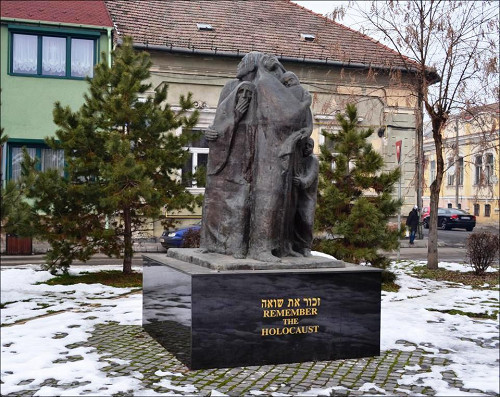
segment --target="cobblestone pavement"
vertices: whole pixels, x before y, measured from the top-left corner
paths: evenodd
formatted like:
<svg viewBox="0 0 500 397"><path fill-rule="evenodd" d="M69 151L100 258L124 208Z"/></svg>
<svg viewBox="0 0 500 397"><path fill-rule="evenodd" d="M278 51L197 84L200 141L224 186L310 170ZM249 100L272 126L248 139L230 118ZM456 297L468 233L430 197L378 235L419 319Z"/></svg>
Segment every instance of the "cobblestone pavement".
<svg viewBox="0 0 500 397"><path fill-rule="evenodd" d="M488 361L474 360L498 369L498 350L500 346L497 324L488 328L492 332L473 332L474 326L484 324L484 320L473 318L465 330L450 314L446 323L441 316L432 317L427 323L443 324L461 331L449 344L441 344L435 332L422 339L436 344L421 342L417 345L403 340L391 339L390 350L383 350L380 356L355 359L191 371L145 332L141 326L142 293L133 289L115 291L111 288L81 285L49 287L33 284L44 273L26 269L23 278L28 278L21 295L2 303L2 377L0 391L2 396L63 395L109 395L120 397L127 395L156 396L162 395L215 396L356 396L360 395L423 396L446 395L495 396L499 394L465 387L462 381L475 387L482 387L480 382L469 382L483 375L484 365L464 376L463 369L473 361L473 355L488 355ZM415 301L423 294L429 294L429 299L436 299L436 292L445 289L451 294L444 296L454 303L477 305L484 299L482 309L498 315L498 287L489 294L481 294L482 290L465 289L468 293L456 301L450 299L458 290L433 281L426 284L420 279L413 287L412 294L407 290L400 298L401 303ZM17 292L21 278L18 282L8 287ZM443 348L459 349L452 354ZM2 294L8 285L2 281ZM452 360L462 359L461 366ZM412 328L405 338L411 339ZM415 313L420 322L421 313ZM449 308L439 306L444 312ZM445 329L437 327L433 331ZM397 333L396 338L404 337Z"/></svg>
<svg viewBox="0 0 500 397"><path fill-rule="evenodd" d="M66 346L68 353L63 361L76 361L84 359L79 354L71 354L71 350L83 347L91 347L100 355L99 362L109 364L102 368L108 378L128 376L140 378L144 388L167 395L213 396L217 395L242 396L326 395L333 396L382 395L425 395L432 396L437 394L433 389L411 381L412 375L425 374L442 365L441 378L452 388L456 388L473 395L497 395L472 389L465 389L453 371L443 368L450 362L446 359L418 348L409 352L410 343L401 340L402 350L395 349L382 352L380 356L369 358L276 365L254 366L226 369L215 369L191 371L161 346L144 331L141 326L131 325L121 325L115 321L103 324L98 324L87 341ZM54 379L47 379L41 386L75 387L86 385L76 380L70 384L62 385ZM14 395L21 396L33 396L37 390L29 389ZM66 334L59 334L53 338L65 338ZM132 395L128 393L119 393L114 396ZM32 381L28 379L23 382L28 385ZM165 383L165 375L171 376Z"/></svg>

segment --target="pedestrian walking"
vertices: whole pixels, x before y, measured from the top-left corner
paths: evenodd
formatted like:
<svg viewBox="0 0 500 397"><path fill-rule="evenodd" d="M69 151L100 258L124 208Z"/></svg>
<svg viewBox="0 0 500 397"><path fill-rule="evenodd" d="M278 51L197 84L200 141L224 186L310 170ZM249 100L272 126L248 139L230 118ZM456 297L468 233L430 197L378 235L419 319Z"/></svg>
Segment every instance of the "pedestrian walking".
<svg viewBox="0 0 500 397"><path fill-rule="evenodd" d="M410 234L409 235L409 245L413 245L417 230L419 221L418 208L419 207L415 205L409 214L406 221L406 225L409 229Z"/></svg>

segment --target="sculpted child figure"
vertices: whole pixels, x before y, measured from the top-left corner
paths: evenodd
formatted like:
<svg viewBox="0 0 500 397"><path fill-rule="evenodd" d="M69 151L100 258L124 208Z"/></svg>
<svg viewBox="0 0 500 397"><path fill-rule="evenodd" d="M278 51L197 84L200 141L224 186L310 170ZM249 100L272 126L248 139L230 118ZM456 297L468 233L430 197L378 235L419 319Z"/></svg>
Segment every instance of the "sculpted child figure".
<svg viewBox="0 0 500 397"><path fill-rule="evenodd" d="M314 217L317 195L319 167L318 159L313 155L314 141L311 137L304 139L302 146L302 160L293 178L293 185L297 192L297 205L295 215L293 250L300 253L306 257L311 256L311 249L313 238L313 233Z"/></svg>

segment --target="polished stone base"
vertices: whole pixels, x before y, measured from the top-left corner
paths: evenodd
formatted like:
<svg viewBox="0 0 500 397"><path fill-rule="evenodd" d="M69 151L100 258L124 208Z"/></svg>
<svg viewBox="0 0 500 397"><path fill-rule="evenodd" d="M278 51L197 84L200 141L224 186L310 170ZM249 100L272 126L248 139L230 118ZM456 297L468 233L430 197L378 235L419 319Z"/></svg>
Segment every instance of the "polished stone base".
<svg viewBox="0 0 500 397"><path fill-rule="evenodd" d="M289 257L281 258L281 262L264 262L249 258L237 259L229 255L225 255L216 253L206 252L199 248L170 248L167 253L168 257L191 263L214 270L279 270L302 269L331 268L345 267L345 262L327 257L318 256L302 257Z"/></svg>
<svg viewBox="0 0 500 397"><path fill-rule="evenodd" d="M143 302L143 326L155 339L191 369L216 368L355 358L380 355L380 311L381 273L379 269L354 265L337 268L255 270L215 270L169 257L164 254L149 254L143 256L144 265Z"/></svg>

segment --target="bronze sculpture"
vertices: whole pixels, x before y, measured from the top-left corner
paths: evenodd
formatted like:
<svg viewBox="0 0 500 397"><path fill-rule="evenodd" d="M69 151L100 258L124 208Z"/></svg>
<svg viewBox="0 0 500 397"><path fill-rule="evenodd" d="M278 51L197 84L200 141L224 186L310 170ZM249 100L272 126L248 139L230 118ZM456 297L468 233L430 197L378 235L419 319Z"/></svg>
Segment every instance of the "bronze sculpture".
<svg viewBox="0 0 500 397"><path fill-rule="evenodd" d="M282 256L310 256L312 229L317 181L317 160L308 151L312 151L310 135L312 131L311 97L293 73L287 71L275 56L252 51L244 57L238 66L236 79L229 81L222 90L213 125L207 130L206 135L210 147L201 236L201 247L204 251L232 255L236 258L248 257L266 262L279 262ZM303 180L308 179L307 187Z"/></svg>

